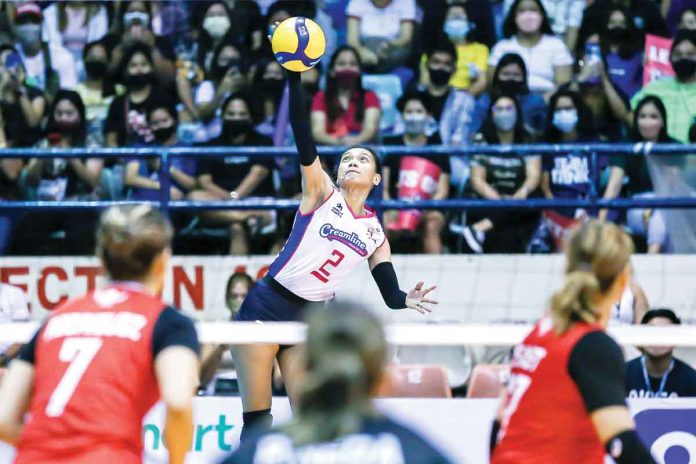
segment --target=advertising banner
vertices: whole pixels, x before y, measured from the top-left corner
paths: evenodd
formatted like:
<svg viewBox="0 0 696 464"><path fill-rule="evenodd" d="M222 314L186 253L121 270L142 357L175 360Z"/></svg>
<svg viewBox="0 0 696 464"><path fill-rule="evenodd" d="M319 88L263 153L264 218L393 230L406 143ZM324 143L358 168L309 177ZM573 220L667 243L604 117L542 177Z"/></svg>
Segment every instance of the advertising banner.
<svg viewBox="0 0 696 464"><path fill-rule="evenodd" d="M485 399L381 399L376 401L377 408L420 433L457 464L488 464L488 440L490 427L498 405L497 400ZM696 461L696 399L637 399L629 401L641 437L659 464L682 464ZM187 459L187 464L216 464L238 447L242 412L240 398L202 397L195 400L194 434L191 451ZM144 463L149 464L165 464L167 456L166 445L163 440L164 410L159 403L146 417L143 424L143 435L145 448ZM287 398L274 398L272 412L275 424L281 424L290 418L291 412ZM13 449L0 443L0 464L11 464Z"/></svg>
<svg viewBox="0 0 696 464"><path fill-rule="evenodd" d="M643 85L647 84L666 77L672 77L675 75L670 62L669 58L672 41L671 39L649 34L647 34L645 40L645 59L643 81Z"/></svg>

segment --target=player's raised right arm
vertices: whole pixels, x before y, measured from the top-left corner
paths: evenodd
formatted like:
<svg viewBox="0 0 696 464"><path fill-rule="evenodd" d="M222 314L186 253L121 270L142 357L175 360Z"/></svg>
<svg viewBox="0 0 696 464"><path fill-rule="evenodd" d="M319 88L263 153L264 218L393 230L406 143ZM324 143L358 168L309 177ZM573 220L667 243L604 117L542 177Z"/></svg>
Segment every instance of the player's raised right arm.
<svg viewBox="0 0 696 464"><path fill-rule="evenodd" d="M316 147L312 136L305 92L301 84L301 73L287 71L290 94L289 103L290 120L297 147L302 175L302 201L300 207L301 213L306 213L312 210L322 202L332 191L332 182L321 166Z"/></svg>

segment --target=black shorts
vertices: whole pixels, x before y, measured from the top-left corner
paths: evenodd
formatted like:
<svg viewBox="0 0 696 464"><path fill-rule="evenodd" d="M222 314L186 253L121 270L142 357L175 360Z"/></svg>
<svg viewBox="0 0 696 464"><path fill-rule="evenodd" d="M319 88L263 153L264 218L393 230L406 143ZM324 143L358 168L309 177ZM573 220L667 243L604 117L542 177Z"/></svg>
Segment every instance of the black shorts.
<svg viewBox="0 0 696 464"><path fill-rule="evenodd" d="M270 276L266 275L263 279L259 280L249 292L241 306L235 318L239 321L270 321L281 322L293 321L302 322L308 308L326 306L326 302L314 302L301 298L285 288Z"/></svg>

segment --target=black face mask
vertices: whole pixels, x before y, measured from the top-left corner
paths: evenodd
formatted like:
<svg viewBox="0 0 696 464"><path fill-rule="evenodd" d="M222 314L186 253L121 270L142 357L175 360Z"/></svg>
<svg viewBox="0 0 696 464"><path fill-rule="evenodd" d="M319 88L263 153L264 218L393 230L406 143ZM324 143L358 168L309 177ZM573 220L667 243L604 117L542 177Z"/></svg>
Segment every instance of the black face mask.
<svg viewBox="0 0 696 464"><path fill-rule="evenodd" d="M101 79L105 77L107 73L108 67L107 62L103 61L85 61L84 63L86 72L89 78L94 79Z"/></svg>
<svg viewBox="0 0 696 464"><path fill-rule="evenodd" d="M443 86L447 84L451 78L452 72L442 69L438 69L428 68L431 82L436 86Z"/></svg>
<svg viewBox="0 0 696 464"><path fill-rule="evenodd" d="M213 73L220 80L225 77L226 74L230 69L235 68L239 69L241 73L241 61L237 59L231 59L226 63L221 65L217 64L214 66Z"/></svg>
<svg viewBox="0 0 696 464"><path fill-rule="evenodd" d="M152 129L152 133L155 139L159 143L164 143L169 140L176 131L176 125L172 125L168 127L163 127L156 129Z"/></svg>
<svg viewBox="0 0 696 464"><path fill-rule="evenodd" d="M124 80L124 84L129 91L136 91L144 89L147 86L151 84L154 78L154 73L150 73L142 74L128 74Z"/></svg>
<svg viewBox="0 0 696 464"><path fill-rule="evenodd" d="M264 93L269 96L275 99L278 99L282 93L284 89L285 84L284 80L280 79L263 79L261 82L261 86Z"/></svg>
<svg viewBox="0 0 696 464"><path fill-rule="evenodd" d="M55 131L63 135L73 135L79 131L80 127L80 121L67 122L59 121L54 121Z"/></svg>
<svg viewBox="0 0 696 464"><path fill-rule="evenodd" d="M681 81L685 81L693 77L696 72L696 60L686 58L682 58L671 63L677 77Z"/></svg>
<svg viewBox="0 0 696 464"><path fill-rule="evenodd" d="M232 138L236 137L243 134L248 134L252 129L252 125L251 121L247 120L223 120L223 124L222 131L223 135Z"/></svg>
<svg viewBox="0 0 696 464"><path fill-rule="evenodd" d="M607 30L607 36L610 41L615 42L620 42L626 39L628 33L627 28L621 26L617 27L611 28Z"/></svg>
<svg viewBox="0 0 696 464"><path fill-rule="evenodd" d="M521 95L524 91L524 82L515 80L498 80L498 86L501 92L505 94L514 95Z"/></svg>
<svg viewBox="0 0 696 464"><path fill-rule="evenodd" d="M318 92L319 88L319 87L318 83L306 83L302 85L305 91L308 95L313 96Z"/></svg>

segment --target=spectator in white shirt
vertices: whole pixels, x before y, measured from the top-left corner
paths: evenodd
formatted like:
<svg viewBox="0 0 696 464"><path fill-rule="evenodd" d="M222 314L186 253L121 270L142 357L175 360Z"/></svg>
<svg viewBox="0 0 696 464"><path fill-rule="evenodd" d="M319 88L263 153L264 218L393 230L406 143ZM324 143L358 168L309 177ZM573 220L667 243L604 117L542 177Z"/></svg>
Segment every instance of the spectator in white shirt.
<svg viewBox="0 0 696 464"><path fill-rule="evenodd" d="M67 48L72 54L75 61L79 63L82 59L82 51L86 44L99 40L108 32L108 15L105 7L97 2L77 1L66 1L51 4L43 12L42 37L44 42Z"/></svg>
<svg viewBox="0 0 696 464"><path fill-rule="evenodd" d="M488 82L492 81L492 74L500 58L507 53L516 53L522 57L528 70L528 85L531 91L548 95L554 92L559 85L569 82L572 76L572 67L573 59L565 43L560 39L554 36L545 10L540 0L515 0L507 16L503 26L503 33L506 38L498 42L493 48L489 57Z"/></svg>
<svg viewBox="0 0 696 464"><path fill-rule="evenodd" d="M415 0L350 0L346 10L347 19L347 40L348 44L358 49L362 62L368 72L386 73L404 65L410 53L414 33L416 17L416 7Z"/></svg>
<svg viewBox="0 0 696 464"><path fill-rule="evenodd" d="M31 319L28 300L26 295L23 290L15 286L3 283L0 283L0 323L28 321ZM0 368L4 367L9 359L16 354L21 344L12 344L0 343Z"/></svg>
<svg viewBox="0 0 696 464"><path fill-rule="evenodd" d="M42 90L50 101L59 88L74 88L77 84L77 74L75 62L71 53L65 48L57 44L41 42L42 14L40 7L34 3L23 3L17 7L15 15L15 33L17 41L17 47L22 57L27 73L27 78L31 80L33 85Z"/></svg>
<svg viewBox="0 0 696 464"><path fill-rule="evenodd" d="M583 14L586 4L586 0L542 0L542 4L547 13L550 25L553 32L558 37L563 38L570 51L574 49L577 41L578 31L582 22ZM506 15L514 1L514 0L504 0L504 11Z"/></svg>

